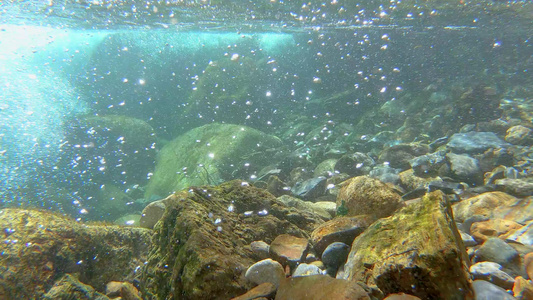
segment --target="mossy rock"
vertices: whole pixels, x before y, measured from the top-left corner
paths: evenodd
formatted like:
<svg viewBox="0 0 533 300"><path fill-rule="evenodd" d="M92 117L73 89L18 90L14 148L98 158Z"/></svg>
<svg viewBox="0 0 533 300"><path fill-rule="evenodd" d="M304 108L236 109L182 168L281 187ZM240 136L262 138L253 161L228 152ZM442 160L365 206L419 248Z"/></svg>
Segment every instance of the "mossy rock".
<svg viewBox="0 0 533 300"><path fill-rule="evenodd" d="M155 172L148 184L145 194L145 199L150 199L153 195L166 196L174 192L193 186L212 185L236 178L244 179L265 166L271 164L270 160L274 154L273 148L281 146L281 140L274 136L268 135L255 129L244 126L228 124L213 123L193 129L165 145L158 154Z"/></svg>
<svg viewBox="0 0 533 300"><path fill-rule="evenodd" d="M2 275L0 279L0 295L8 299L42 299L44 294L51 288L55 280L68 273L77 274L80 281L93 287L98 291L105 291L105 284L112 280L124 281L133 279L135 268L143 264L148 253L148 246L152 234L151 230L102 224L84 224L64 216L43 211L16 209L2 209L0 213L0 227L4 229L4 241L0 245L0 251L2 255L0 262L0 268Z"/></svg>
<svg viewBox="0 0 533 300"><path fill-rule="evenodd" d="M229 299L245 293L251 287L244 277L247 268L258 261L250 246L251 242L260 240L270 243L280 234L288 234L298 237L309 238L309 232L317 226L323 223L319 215L287 206L264 190L253 187L244 182L236 180L214 187L196 187L171 195L165 199L166 210L160 221L156 224L153 244L148 261L143 270L142 281L142 289L148 299Z"/></svg>
<svg viewBox="0 0 533 300"><path fill-rule="evenodd" d="M436 191L423 197L420 202L409 205L390 217L378 220L354 240L345 268L344 279L356 281L361 281L370 286L376 286L385 294L404 292L425 299L471 299L472 295L471 281L469 277L468 268L469 260L464 246L455 224L450 206L442 192Z"/></svg>

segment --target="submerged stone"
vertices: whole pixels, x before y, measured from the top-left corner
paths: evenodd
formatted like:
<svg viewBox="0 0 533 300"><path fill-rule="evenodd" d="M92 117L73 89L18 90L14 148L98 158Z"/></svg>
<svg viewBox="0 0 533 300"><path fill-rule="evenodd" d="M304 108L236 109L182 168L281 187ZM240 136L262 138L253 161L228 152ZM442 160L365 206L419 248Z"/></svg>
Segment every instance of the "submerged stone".
<svg viewBox="0 0 533 300"><path fill-rule="evenodd" d="M302 198L306 200L312 200L324 195L326 190L327 180L325 177L321 176L302 181L297 183L291 190L294 195Z"/></svg>
<svg viewBox="0 0 533 300"><path fill-rule="evenodd" d="M265 283L270 283L277 287L278 287L282 279L285 278L285 272L283 266L278 262L274 260L270 259L264 259L254 264L248 268L245 274L246 279L254 284L259 285Z"/></svg>
<svg viewBox="0 0 533 300"><path fill-rule="evenodd" d="M373 222L373 218L365 215L349 217L337 217L318 226L311 234L311 241L313 242L315 250L320 256L327 246L335 242L341 242L348 245L351 245L354 239L364 231Z"/></svg>
<svg viewBox="0 0 533 300"><path fill-rule="evenodd" d="M274 154L270 149L280 146L281 142L278 138L249 127L237 125L213 123L193 129L165 145L158 154L155 171L146 188L145 199L149 199L153 194L166 195L192 186L207 185L215 185L225 181L240 177L244 179L249 177L252 173L271 163L271 159Z"/></svg>
<svg viewBox="0 0 533 300"><path fill-rule="evenodd" d="M468 132L466 133L459 133L453 134L448 143L447 142L447 147L455 153L468 153L472 154L481 153L491 148L503 148L507 147L511 145L501 139L495 134L491 132Z"/></svg>
<svg viewBox="0 0 533 300"><path fill-rule="evenodd" d="M43 296L43 300L69 299L86 300L109 300L110 298L94 290L94 288L88 285L81 283L78 279L73 276L69 274L65 274L62 278L58 280L50 290Z"/></svg>
<svg viewBox="0 0 533 300"><path fill-rule="evenodd" d="M376 285L384 294L403 292L411 294L424 299L464 299L473 296L468 273L468 257L455 224L451 210L443 194L437 191L426 195L421 201L405 207L391 217L378 220L363 233L354 240L351 251L345 266L343 278L354 281L361 281L370 286Z"/></svg>
<svg viewBox="0 0 533 300"><path fill-rule="evenodd" d="M275 299L278 300L305 299L332 299L355 300L369 300L371 299L361 286L356 283L341 279L336 279L326 275L314 275L310 276L294 277L283 280L277 292Z"/></svg>

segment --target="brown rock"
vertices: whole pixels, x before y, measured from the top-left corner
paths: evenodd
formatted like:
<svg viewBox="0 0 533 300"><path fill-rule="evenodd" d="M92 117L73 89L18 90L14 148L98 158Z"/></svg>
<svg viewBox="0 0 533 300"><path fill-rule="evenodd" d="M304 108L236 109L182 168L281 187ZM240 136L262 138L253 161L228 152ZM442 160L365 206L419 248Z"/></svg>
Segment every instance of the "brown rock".
<svg viewBox="0 0 533 300"><path fill-rule="evenodd" d="M385 294L404 292L414 295L422 299L468 299L473 295L468 270L468 264L469 260L452 215L451 210L442 192L437 191L428 194L418 203L413 204L402 209L391 217L379 220L374 223L364 232L354 240L345 268L344 278L355 282L360 281L369 286L376 286Z"/></svg>
<svg viewBox="0 0 533 300"><path fill-rule="evenodd" d="M415 296L403 293L399 293L395 294L391 294L387 296L384 300L420 300L420 298Z"/></svg>
<svg viewBox="0 0 533 300"><path fill-rule="evenodd" d="M411 191L417 188L425 186L429 183L438 179L440 177L433 177L423 178L415 175L413 169L410 169L399 173L400 181L401 185L408 191Z"/></svg>
<svg viewBox="0 0 533 300"><path fill-rule="evenodd" d="M524 259L524 266L527 274L530 280L532 280L533 278L533 252L532 252L525 255L523 261Z"/></svg>
<svg viewBox="0 0 533 300"><path fill-rule="evenodd" d="M523 226L513 221L500 219L493 219L487 221L472 223L470 230L471 235L477 242L481 243L485 242L488 238L493 237L498 237L507 233L513 230L518 229Z"/></svg>
<svg viewBox="0 0 533 300"><path fill-rule="evenodd" d="M270 175L267 181L266 185L266 189L275 196L278 197L283 195L287 195L291 194L291 192L290 187L277 176L275 175Z"/></svg>
<svg viewBox="0 0 533 300"><path fill-rule="evenodd" d="M122 285L120 292L122 300L142 300L138 290L130 283L125 281Z"/></svg>
<svg viewBox="0 0 533 300"><path fill-rule="evenodd" d="M252 300L263 297L268 298L272 298L276 292L277 289L276 286L271 283L267 282L265 282L253 288L244 294L240 296L231 299L234 300Z"/></svg>
<svg viewBox="0 0 533 300"><path fill-rule="evenodd" d="M340 279L336 279L326 275L311 275L313 276L294 277L285 279L281 284L277 292L275 299L278 300L291 300L295 299L318 300L328 299L351 300L370 300L370 298L364 290L356 283Z"/></svg>
<svg viewBox="0 0 533 300"><path fill-rule="evenodd" d="M519 300L529 300L533 299L533 284L529 281L520 276L519 276L515 278L515 283L512 289L514 296L515 297Z"/></svg>
<svg viewBox="0 0 533 300"><path fill-rule="evenodd" d="M270 246L266 243L263 241L253 241L250 245L251 249L260 261L269 257L269 250Z"/></svg>
<svg viewBox="0 0 533 300"><path fill-rule="evenodd" d="M520 224L525 224L533 219L533 198L532 196L519 200L511 206L504 206L496 208L492 213L493 217L507 220L511 220L516 222Z"/></svg>
<svg viewBox="0 0 533 300"><path fill-rule="evenodd" d="M525 197L533 195L533 178L522 178L514 179L506 178L504 179L499 179L495 181L495 185L501 187L508 193L515 196L520 197Z"/></svg>
<svg viewBox="0 0 533 300"><path fill-rule="evenodd" d="M307 238L300 238L286 234L281 234L274 239L270 246L270 254L273 259L279 261L283 266L288 265L292 267L295 267L297 263L304 261L306 256L309 249L309 244Z"/></svg>
<svg viewBox="0 0 533 300"><path fill-rule="evenodd" d="M459 222L463 222L467 219L475 215L479 215L491 218L495 209L504 206L508 207L511 206L517 202L517 198L502 192L487 192L459 202L452 207L455 220Z"/></svg>
<svg viewBox="0 0 533 300"><path fill-rule="evenodd" d="M177 193L167 198L165 214L155 227L151 251L147 262L143 267L141 282L142 290L159 299L227 299L241 295L251 288L251 283L244 276L247 269L257 261L257 256L251 251L250 242L262 240L270 244L279 234L288 234L298 237L308 237L308 232L324 222L315 214L289 207L280 202L271 194L264 190L253 187L242 181L232 181L213 187L194 187Z"/></svg>
<svg viewBox="0 0 533 300"><path fill-rule="evenodd" d="M344 204L348 211L348 216L365 215L369 215L378 218L386 217L391 215L399 208L403 206L402 198L391 187L377 179L366 176L360 176L349 179L343 183L336 202L338 207Z"/></svg>
<svg viewBox="0 0 533 300"><path fill-rule="evenodd" d="M337 217L318 226L311 234L311 240L314 245L314 248L318 255L321 255L322 253L328 245L334 242L342 242L348 245L351 245L354 239L360 234L373 222L373 218L366 215L361 216L347 217Z"/></svg>
<svg viewBox="0 0 533 300"><path fill-rule="evenodd" d="M93 287L85 284L81 282L75 277L69 274L65 274L56 282L48 292L40 297L36 298L13 298L7 297L1 299L37 299L50 300L65 299L88 300L109 300L110 298L97 292ZM1 294L0 295L5 296Z"/></svg>

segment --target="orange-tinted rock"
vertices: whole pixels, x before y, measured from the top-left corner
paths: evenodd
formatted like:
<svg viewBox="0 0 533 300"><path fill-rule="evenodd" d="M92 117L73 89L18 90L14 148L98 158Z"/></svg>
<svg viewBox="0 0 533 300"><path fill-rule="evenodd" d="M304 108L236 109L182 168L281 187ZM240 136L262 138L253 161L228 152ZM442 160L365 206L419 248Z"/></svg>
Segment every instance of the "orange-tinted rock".
<svg viewBox="0 0 533 300"><path fill-rule="evenodd" d="M489 237L498 237L507 233L513 230L518 229L523 226L513 221L500 219L493 219L486 221L473 223L470 229L471 235L475 240L481 243L486 241Z"/></svg>
<svg viewBox="0 0 533 300"><path fill-rule="evenodd" d="M387 296L384 300L420 300L420 298L415 296L403 293L399 293L395 294L391 294Z"/></svg>
<svg viewBox="0 0 533 300"><path fill-rule="evenodd" d="M270 298L275 294L277 287L271 283L267 282L265 282L253 288L246 293L240 296L231 299L234 300L251 300L256 299L262 297Z"/></svg>
<svg viewBox="0 0 533 300"><path fill-rule="evenodd" d="M525 224L529 221L533 220L533 197L531 196L526 198L519 200L511 206L507 207L507 206L496 208L493 212L493 217L507 220L511 220L521 224Z"/></svg>
<svg viewBox="0 0 533 300"><path fill-rule="evenodd" d="M278 261L283 265L289 265L293 268L299 262L304 261L305 258L309 249L309 244L307 238L300 238L286 234L281 234L275 238L272 242L270 246L270 254L273 259Z"/></svg>
<svg viewBox="0 0 533 300"><path fill-rule="evenodd" d="M487 192L462 201L453 206L453 214L456 221L463 222L467 219L475 215L479 215L491 218L495 209L504 206L510 206L516 203L518 199L508 194L501 192Z"/></svg>
<svg viewBox="0 0 533 300"><path fill-rule="evenodd" d="M516 145L531 145L533 141L533 134L531 129L521 125L517 125L509 128L506 133L505 140L510 143Z"/></svg>
<svg viewBox="0 0 533 300"><path fill-rule="evenodd" d="M350 179L342 183L341 189L337 197L337 208L344 204L348 211L348 216L365 215L369 215L378 218L386 217L391 215L399 208L403 206L403 202L399 194L394 191L391 187L377 179L366 176L358 176Z"/></svg>
<svg viewBox="0 0 533 300"><path fill-rule="evenodd" d="M376 286L385 294L404 292L414 295L422 299L469 299L472 295L472 290L468 268L469 260L460 236L455 224L448 202L442 192L437 191L424 195L419 203L412 204L402 209L389 218L384 218L375 222L354 240L342 277L355 282L361 281L369 286Z"/></svg>
<svg viewBox="0 0 533 300"><path fill-rule="evenodd" d="M524 256L524 266L530 280L533 280L533 252L529 253Z"/></svg>
<svg viewBox="0 0 533 300"><path fill-rule="evenodd" d="M529 281L520 276L519 276L515 278L515 283L512 289L514 296L515 297L519 300L529 300L533 299L533 284Z"/></svg>
<svg viewBox="0 0 533 300"><path fill-rule="evenodd" d="M293 277L283 280L277 292L275 299L280 300L307 299L306 300L338 299L347 300L370 300L370 298L364 290L356 283L340 279L336 279L326 275L311 275L313 276Z"/></svg>
<svg viewBox="0 0 533 300"><path fill-rule="evenodd" d="M314 249L318 255L321 255L325 248L330 244L334 242L341 242L351 246L354 239L366 229L373 221L371 217L364 215L359 216L349 217L337 217L318 226L311 234L311 240L314 245Z"/></svg>

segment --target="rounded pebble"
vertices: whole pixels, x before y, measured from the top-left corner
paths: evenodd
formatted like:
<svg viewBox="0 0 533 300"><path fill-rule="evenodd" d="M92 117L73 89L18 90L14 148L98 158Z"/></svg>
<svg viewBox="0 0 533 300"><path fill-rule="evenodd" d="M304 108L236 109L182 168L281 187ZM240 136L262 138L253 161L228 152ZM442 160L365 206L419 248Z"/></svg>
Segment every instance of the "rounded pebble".
<svg viewBox="0 0 533 300"><path fill-rule="evenodd" d="M336 269L346 262L347 257L350 251L350 247L342 242L336 242L329 245L324 251L322 255L322 261L327 267L331 267Z"/></svg>
<svg viewBox="0 0 533 300"><path fill-rule="evenodd" d="M319 275L323 273L322 272L319 267L315 265L305 264L307 263L303 263L298 265L292 276L294 277L303 276Z"/></svg>
<svg viewBox="0 0 533 300"><path fill-rule="evenodd" d="M285 271L280 263L271 259L266 259L256 263L249 267L245 274L245 278L249 281L258 285L267 282L273 283L276 287L279 287L280 282L285 276Z"/></svg>

